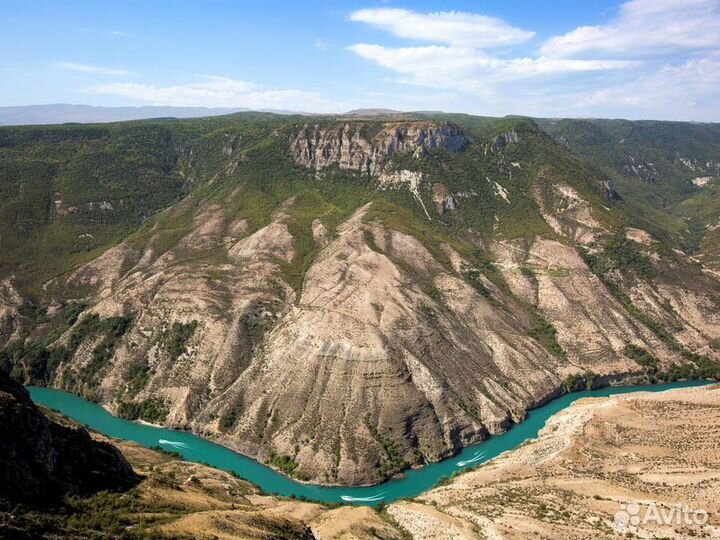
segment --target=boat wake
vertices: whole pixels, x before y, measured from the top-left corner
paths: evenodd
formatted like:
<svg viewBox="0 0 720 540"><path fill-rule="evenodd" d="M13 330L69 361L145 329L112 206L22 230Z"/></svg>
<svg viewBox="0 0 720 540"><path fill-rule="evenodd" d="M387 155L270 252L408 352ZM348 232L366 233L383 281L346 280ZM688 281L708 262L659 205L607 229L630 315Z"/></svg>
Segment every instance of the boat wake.
<svg viewBox="0 0 720 540"><path fill-rule="evenodd" d="M364 497L355 497L348 495L342 495L341 499L346 502L378 502L382 500L386 492L383 492L372 496Z"/></svg>
<svg viewBox="0 0 720 540"><path fill-rule="evenodd" d="M190 446L187 444L182 442L165 440L166 439L159 439L159 444L162 445L170 446L178 448L186 449L190 449Z"/></svg>
<svg viewBox="0 0 720 540"><path fill-rule="evenodd" d="M476 453L471 459L467 460L459 461L456 465L459 467L464 467L470 464L475 463L481 460L485 457L485 453L483 452L481 453Z"/></svg>

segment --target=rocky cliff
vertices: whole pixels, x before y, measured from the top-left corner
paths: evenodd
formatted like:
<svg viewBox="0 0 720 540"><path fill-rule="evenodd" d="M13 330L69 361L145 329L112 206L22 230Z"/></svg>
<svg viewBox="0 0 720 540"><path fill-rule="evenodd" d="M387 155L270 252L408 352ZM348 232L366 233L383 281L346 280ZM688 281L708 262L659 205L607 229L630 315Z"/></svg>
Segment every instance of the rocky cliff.
<svg viewBox="0 0 720 540"><path fill-rule="evenodd" d="M458 126L447 122L405 122L381 125L380 129L360 123L347 123L340 126L302 125L290 138L290 151L296 162L318 171L335 164L340 168L374 176L379 175L390 157L396 154L409 154L416 159L420 159L430 150L441 149L450 152L458 152L464 150L471 141Z"/></svg>
<svg viewBox="0 0 720 540"><path fill-rule="evenodd" d="M93 440L85 429L58 418L50 419L34 405L25 389L9 379L5 373L0 372L0 501L5 504L23 503L31 506L56 503L65 495L75 495L86 496L102 490L120 491L128 489L139 482L139 478L119 451L110 444Z"/></svg>

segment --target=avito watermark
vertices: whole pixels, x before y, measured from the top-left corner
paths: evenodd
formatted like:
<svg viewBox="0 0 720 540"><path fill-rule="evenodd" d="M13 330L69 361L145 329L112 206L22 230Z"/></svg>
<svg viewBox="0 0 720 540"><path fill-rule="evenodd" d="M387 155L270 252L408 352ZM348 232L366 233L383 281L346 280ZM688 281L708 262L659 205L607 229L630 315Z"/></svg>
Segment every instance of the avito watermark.
<svg viewBox="0 0 720 540"><path fill-rule="evenodd" d="M642 525L660 525L681 527L686 526L703 526L709 521L708 511L701 509L693 509L681 503L677 503L669 508L652 503L641 505L637 503L621 504L620 510L614 515L614 526L617 531L624 532L634 529Z"/></svg>

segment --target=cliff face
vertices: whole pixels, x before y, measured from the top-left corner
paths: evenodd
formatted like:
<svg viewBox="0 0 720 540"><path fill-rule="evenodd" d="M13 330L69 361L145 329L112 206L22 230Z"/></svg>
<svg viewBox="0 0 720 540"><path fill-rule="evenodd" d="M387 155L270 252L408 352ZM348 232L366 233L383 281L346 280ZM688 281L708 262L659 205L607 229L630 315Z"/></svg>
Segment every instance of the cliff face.
<svg viewBox="0 0 720 540"><path fill-rule="evenodd" d="M125 490L136 484L139 479L120 452L110 444L93 440L85 429L49 419L32 402L26 390L9 379L5 373L0 372L0 499L9 503L50 504L57 501L64 495L88 495L101 490Z"/></svg>
<svg viewBox="0 0 720 540"><path fill-rule="evenodd" d="M500 151L510 144L516 144L520 142L520 137L516 131L512 130L511 131L498 135L494 138L492 142L489 146L489 148L492 153L496 153Z"/></svg>
<svg viewBox="0 0 720 540"><path fill-rule="evenodd" d="M23 301L21 297L13 286L10 279L0 280L0 347L4 346L9 340L13 338L20 322L20 311Z"/></svg>
<svg viewBox="0 0 720 540"><path fill-rule="evenodd" d="M290 137L291 154L296 162L318 171L336 163L340 168L374 176L380 175L389 157L395 154L410 154L416 158L422 158L428 150L443 149L449 152L458 152L463 150L469 145L470 140L457 125L445 122L409 122L397 124L385 124L377 133L373 133L362 123L347 123L340 126L331 127L305 125Z"/></svg>

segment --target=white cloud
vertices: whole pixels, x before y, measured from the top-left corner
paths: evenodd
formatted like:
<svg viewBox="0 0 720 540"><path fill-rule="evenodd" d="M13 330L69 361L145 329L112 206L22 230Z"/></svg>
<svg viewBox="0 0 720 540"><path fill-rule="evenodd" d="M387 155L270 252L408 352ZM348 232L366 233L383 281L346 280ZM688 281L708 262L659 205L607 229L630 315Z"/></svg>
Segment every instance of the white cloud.
<svg viewBox="0 0 720 540"><path fill-rule="evenodd" d="M126 76L131 74L131 72L123 69L117 69L71 62L59 62L54 64L54 67L61 69L78 72L112 76Z"/></svg>
<svg viewBox="0 0 720 540"><path fill-rule="evenodd" d="M575 73L625 69L637 66L631 60L571 59L544 56L505 58L492 53L490 49L495 46L522 42L532 37L535 33L517 29L498 19L469 13L449 12L421 14L401 9L371 9L357 11L350 15L351 20L360 21L383 28L396 36L429 40L440 44L421 46L391 47L362 43L347 47L357 55L401 75L400 82L432 87L483 93L487 94L489 85L537 77L558 76Z"/></svg>
<svg viewBox="0 0 720 540"><path fill-rule="evenodd" d="M491 82L503 82L541 76L628 68L636 66L636 62L620 60L581 60L540 57L522 57L510 59L502 59L489 56L480 50L464 47L430 46L418 47L391 48L369 44L357 44L348 48L358 55L404 76L403 82L433 87L467 90L472 90L485 87Z"/></svg>
<svg viewBox="0 0 720 540"><path fill-rule="evenodd" d="M718 117L716 111L720 110L720 58L709 57L689 60L678 66L666 66L654 72L643 74L633 80L620 84L598 89L583 96L577 96L574 102L576 108L586 111L602 109L615 116L639 118L656 116L658 110L663 111L663 119L679 120L718 121Z"/></svg>
<svg viewBox="0 0 720 540"><path fill-rule="evenodd" d="M322 39L321 38L317 38L314 43L314 47L315 47L323 51L327 51L329 49L329 45Z"/></svg>
<svg viewBox="0 0 720 540"><path fill-rule="evenodd" d="M608 24L597 26L581 26L565 34L551 38L541 48L541 54L553 56L567 56L595 54L634 56L652 56L691 50L714 48L720 46L720 2L716 0L632 0L623 4L620 8L618 17Z"/></svg>
<svg viewBox="0 0 720 540"><path fill-rule="evenodd" d="M327 100L318 94L295 89L264 89L251 82L218 76L204 76L201 81L181 85L159 86L148 84L121 82L94 85L84 90L88 93L109 95L126 98L139 102L155 105L178 106L236 107L256 109L268 108L320 112L336 112L344 109L347 105Z"/></svg>
<svg viewBox="0 0 720 540"><path fill-rule="evenodd" d="M512 47L524 40L518 33L503 50L494 49L500 38L492 39L492 30L480 37L473 35L470 21L492 20L496 29L507 23L475 14L420 14L402 10L360 10L349 17L384 29L395 36L432 42L423 46L411 43L400 46L360 43L347 47L353 53L394 73L395 82L464 93L466 110L482 114L525 114L541 116L614 116L718 121L720 76L720 0L630 0L621 5L615 18L605 25L580 27L568 33L550 38L532 55L527 55L527 47Z"/></svg>
<svg viewBox="0 0 720 540"><path fill-rule="evenodd" d="M514 27L497 18L464 12L438 12L423 14L403 9L381 8L377 9L361 9L350 14L349 20L366 23L383 29L398 37L477 48L489 48L510 45L524 42L534 37L535 33Z"/></svg>

